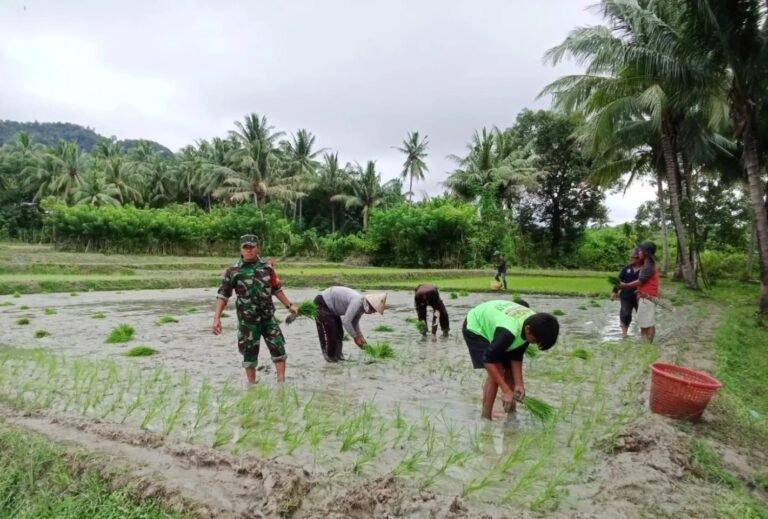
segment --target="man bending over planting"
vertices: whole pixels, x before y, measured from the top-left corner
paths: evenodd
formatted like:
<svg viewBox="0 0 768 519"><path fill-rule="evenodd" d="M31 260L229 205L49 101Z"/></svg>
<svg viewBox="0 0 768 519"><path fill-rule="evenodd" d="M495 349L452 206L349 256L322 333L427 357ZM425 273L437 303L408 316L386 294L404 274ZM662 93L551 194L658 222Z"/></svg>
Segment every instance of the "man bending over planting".
<svg viewBox="0 0 768 519"><path fill-rule="evenodd" d="M431 327L432 339L436 340L437 327L438 319L443 337L447 337L449 333L449 320L446 308L441 298L438 290L435 286L427 284L419 284L415 290L415 305L418 321L423 323L422 330L422 335L425 336L429 328L427 325L427 306L431 307L433 311L433 315Z"/></svg>
<svg viewBox="0 0 768 519"><path fill-rule="evenodd" d="M285 378L286 359L285 340L278 324L274 317L275 310L272 298L274 295L293 315L297 315L297 307L289 301L283 290L277 273L272 264L263 260L260 256L258 237L252 234L247 234L240 237L241 251L241 259L225 271L218 293L212 328L215 335L219 335L222 330L221 315L230 297L235 293L238 322L238 347L242 357L248 383L255 384L258 359L260 337L263 336L276 368L278 382L283 382Z"/></svg>
<svg viewBox="0 0 768 519"><path fill-rule="evenodd" d="M515 412L515 401L521 401L525 396L525 389L523 377L523 359L525 351L530 344L537 344L541 351L549 350L556 342L559 332L559 323L553 315L546 313L536 313L526 306L510 301L488 301L477 306L469 312L463 324L462 331L475 370L485 368L488 376L484 385L482 407L482 418L492 420L492 408L499 389L501 388L505 411Z"/></svg>
<svg viewBox="0 0 768 519"><path fill-rule="evenodd" d="M369 294L364 296L351 288L335 286L327 289L314 298L314 302L318 307L318 314L316 322L321 349L325 360L329 362L337 362L344 359L342 348L343 335L345 330L353 339L355 344L361 349L366 345L366 341L359 326L359 321L363 314L383 313L385 308L387 293L381 293Z"/></svg>

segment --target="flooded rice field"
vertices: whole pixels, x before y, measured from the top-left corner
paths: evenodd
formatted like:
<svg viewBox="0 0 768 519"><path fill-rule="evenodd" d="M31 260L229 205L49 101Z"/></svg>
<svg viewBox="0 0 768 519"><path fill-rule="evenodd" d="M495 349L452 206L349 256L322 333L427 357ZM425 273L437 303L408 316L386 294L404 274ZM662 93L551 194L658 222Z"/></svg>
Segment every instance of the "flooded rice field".
<svg viewBox="0 0 768 519"><path fill-rule="evenodd" d="M453 298L443 293L452 328L448 338L422 339L411 321L415 317L412 292L389 292L385 315L365 315L360 323L369 343L388 342L397 353L393 359L371 359L350 341L345 343L346 362L331 365L323 361L313 322L303 318L284 328L288 355L287 384L277 386L267 349L262 343L258 385L247 389L236 345L236 316L230 306L221 337L210 334L215 294L212 288L68 294L43 294L0 298L0 355L0 401L15 408L44 411L55 416L102 421L152 431L172 439L303 467L331 487L348 487L383 476L394 476L405 485L448 497L461 496L478 511L495 511L522 506L543 512L567 503L578 510L579 483L594 453L595 440L613 434L644 410L647 396L636 389L659 350L631 339L622 341L618 323L618 303L580 298L524 296L534 310L561 313L561 338L553 349L525 359L525 383L528 394L556 406L555 419L545 423L538 422L522 408L507 416L497 401L493 423L479 420L483 371L473 371L461 333L461 321L475 304L504 295L474 294ZM690 333L691 322L682 309L659 314L657 343ZM132 341L118 344L104 343L113 328L124 323L136 329ZM286 289L292 302L312 300L316 290ZM136 346L148 346L158 351L151 357L126 357L125 352ZM178 322L157 323L165 315ZM393 331L373 331L384 324Z"/></svg>

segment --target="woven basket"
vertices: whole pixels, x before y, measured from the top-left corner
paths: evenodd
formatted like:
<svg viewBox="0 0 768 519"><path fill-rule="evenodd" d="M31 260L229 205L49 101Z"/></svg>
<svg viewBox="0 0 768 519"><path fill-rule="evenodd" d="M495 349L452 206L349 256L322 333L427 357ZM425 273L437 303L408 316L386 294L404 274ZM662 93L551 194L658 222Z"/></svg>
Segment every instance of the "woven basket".
<svg viewBox="0 0 768 519"><path fill-rule="evenodd" d="M652 376L650 400L650 407L652 412L679 419L695 421L700 419L712 396L722 385L719 381L710 376L703 373L679 366L661 363L653 363L651 367Z"/></svg>

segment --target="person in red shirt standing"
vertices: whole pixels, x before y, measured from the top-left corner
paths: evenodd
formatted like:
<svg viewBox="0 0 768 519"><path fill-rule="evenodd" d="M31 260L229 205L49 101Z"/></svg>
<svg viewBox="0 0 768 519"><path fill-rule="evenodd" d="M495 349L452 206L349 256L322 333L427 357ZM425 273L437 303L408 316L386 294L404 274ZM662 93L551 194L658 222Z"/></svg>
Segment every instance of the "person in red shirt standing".
<svg viewBox="0 0 768 519"><path fill-rule="evenodd" d="M628 283L619 284L620 289L630 289L637 286L638 307L636 320L641 332L641 336L646 337L649 342L653 342L655 335L655 317L660 285L660 278L655 255L656 247L653 242L646 242L637 246L640 252L640 259L642 266L638 280Z"/></svg>

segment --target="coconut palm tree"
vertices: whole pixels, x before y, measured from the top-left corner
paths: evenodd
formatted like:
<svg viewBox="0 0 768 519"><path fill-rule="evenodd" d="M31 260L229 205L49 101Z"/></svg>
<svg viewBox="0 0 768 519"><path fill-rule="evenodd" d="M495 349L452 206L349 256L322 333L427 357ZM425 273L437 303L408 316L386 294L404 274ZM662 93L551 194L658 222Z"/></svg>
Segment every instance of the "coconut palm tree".
<svg viewBox="0 0 768 519"><path fill-rule="evenodd" d="M308 192L317 182L317 171L319 164L316 158L327 149L315 149L315 136L305 129L300 129L292 138L290 142L286 140L280 144L283 152L282 156L284 163L286 180L294 190L294 219L302 220L302 201ZM296 210L298 207L298 215Z"/></svg>
<svg viewBox="0 0 768 519"><path fill-rule="evenodd" d="M275 141L284 135L284 132L274 132L274 127L269 125L265 116L260 117L255 112L244 116L244 122L235 121L234 123L236 130L230 131L230 136L245 145L257 142L265 143L270 148L274 146Z"/></svg>
<svg viewBox="0 0 768 519"><path fill-rule="evenodd" d="M420 139L419 131L415 132L410 132L405 140L403 140L402 147L395 148L406 156L401 173L402 179L410 178L409 189L409 204L412 204L413 188L413 182L415 178L418 182L425 179L425 173L429 171L427 166L425 160L428 155L427 151L429 144L427 135Z"/></svg>
<svg viewBox="0 0 768 519"><path fill-rule="evenodd" d="M381 183L380 175L376 170L376 165L375 161L368 161L364 169L358 162L354 167L352 174L352 180L350 184L351 193L347 194L339 194L331 197L331 201L344 203L347 208L358 207L362 209L363 225L363 230L367 230L371 211L376 207L383 203L384 192Z"/></svg>
<svg viewBox="0 0 768 519"><path fill-rule="evenodd" d="M325 153L323 157L323 165L320 167L317 187L325 196L329 203L331 219L331 228L332 232L336 232L336 208L338 201L333 199L338 195L343 194L344 189L350 185L350 177L346 169L339 167L338 158L338 153L329 154Z"/></svg>
<svg viewBox="0 0 768 519"><path fill-rule="evenodd" d="M705 62L711 75L707 78L709 86L720 87L728 102L735 135L742 145L741 159L747 176L758 245L761 277L761 289L758 309L761 315L768 315L768 209L765 202L766 186L762 176L765 167L764 160L766 136L761 131L761 115L765 115L768 93L768 7L764 1L754 0L686 0L687 30L684 36L689 40L692 55Z"/></svg>
<svg viewBox="0 0 768 519"><path fill-rule="evenodd" d="M659 143L665 171L683 276L688 287L697 288L698 284L689 249L689 238L681 206L684 193L679 190L685 179L681 173L682 133L689 121L702 106L709 106L718 96L717 88L703 88L699 80L704 76L700 61L690 59L689 45L682 33L686 15L679 2L666 2L605 0L600 4L609 26L582 27L572 31L563 43L548 51L546 59L557 65L568 54L587 66L585 75L564 77L545 88L544 93L554 94L556 104L567 110L575 109L584 112L591 121L592 141L597 148L610 149L620 136L619 129L626 124L624 133L648 131L643 126L651 126Z"/></svg>
<svg viewBox="0 0 768 519"><path fill-rule="evenodd" d="M76 186L72 197L75 204L84 205L100 206L113 205L120 205L120 192L116 186L108 182L103 171L94 168L87 172L83 177L81 182Z"/></svg>

